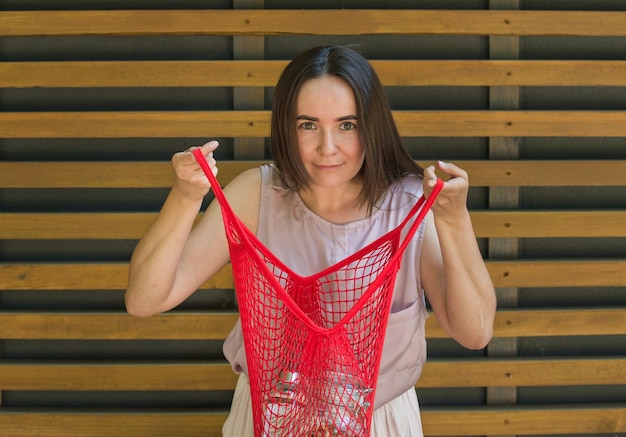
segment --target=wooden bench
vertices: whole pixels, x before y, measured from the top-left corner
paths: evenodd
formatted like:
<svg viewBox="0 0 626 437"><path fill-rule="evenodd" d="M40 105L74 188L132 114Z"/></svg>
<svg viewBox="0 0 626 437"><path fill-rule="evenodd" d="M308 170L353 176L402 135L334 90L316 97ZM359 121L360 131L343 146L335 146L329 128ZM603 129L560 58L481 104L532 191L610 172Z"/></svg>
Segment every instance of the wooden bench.
<svg viewBox="0 0 626 437"><path fill-rule="evenodd" d="M173 36L221 35L246 38L279 35L415 35L514 37L549 36L626 37L626 12L483 10L309 10L303 23L300 10L113 10L109 11L0 11L0 37ZM0 62L0 85L7 89L55 88L198 87L273 87L286 61L254 60L184 61L70 61ZM56 391L61 392L156 392L232 390L237 379L225 361L196 361L179 359L174 362L58 360L4 360L0 351L0 392ZM15 139L206 137L264 138L270 133L268 111L166 111L0 112L0 138ZM0 341L50 340L109 341L176 340L223 341L238 317L236 311L175 311L150 319L137 319L119 311L48 311L4 310L0 305ZM499 60L373 60L384 86L583 87L626 87L626 60ZM440 358L428 360L417 389L607 386L626 384L625 356L585 356L551 357L486 356L478 358ZM19 437L62 436L136 437L162 435L219 436L226 409L97 409L61 408L42 412L0 404L0 435ZM402 135L434 137L626 137L626 110L484 110L394 111ZM422 408L426 436L467 435L602 434L626 432L626 402L603 404L489 405ZM168 162L95 162L41 161L34 155L30 161L0 161L0 189L163 189L172 183ZM519 160L514 158L458 161L468 172L473 186L491 189L533 187L626 187L626 159ZM626 238L626 211L620 209L556 210L496 208L471 211L477 237L488 240L546 238ZM155 212L37 212L0 212L0 240L134 240L140 238L155 216ZM497 288L626 287L626 260L619 258L588 259L582 256L568 259L486 259L490 273ZM626 335L626 308L620 305L605 307L500 308L495 322L495 339ZM128 268L127 262L29 262L7 261L0 263L0 292L119 291L126 287ZM261 164L257 159L220 162L220 182L226 184L243 170ZM231 290L233 285L229 266L204 285L204 289ZM428 340L445 340L445 335L432 316L427 323Z"/></svg>

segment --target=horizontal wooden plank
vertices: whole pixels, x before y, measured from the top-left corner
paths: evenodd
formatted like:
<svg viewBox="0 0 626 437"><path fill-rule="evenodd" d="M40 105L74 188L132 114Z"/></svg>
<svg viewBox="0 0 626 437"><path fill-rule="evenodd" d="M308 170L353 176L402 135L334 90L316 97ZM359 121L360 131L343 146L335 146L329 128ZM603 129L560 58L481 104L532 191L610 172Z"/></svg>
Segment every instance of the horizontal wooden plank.
<svg viewBox="0 0 626 437"><path fill-rule="evenodd" d="M524 337L594 335L623 335L626 330L626 308L613 307L607 309L597 308L562 310L558 309L529 310L502 310L498 311L494 325L494 332L496 337ZM613 323L622 324L622 327L614 327Z"/></svg>
<svg viewBox="0 0 626 437"><path fill-rule="evenodd" d="M517 358L511 359L440 360L429 359L417 384L417 388L458 387L497 387L550 386L601 385L626 384L626 358Z"/></svg>
<svg viewBox="0 0 626 437"><path fill-rule="evenodd" d="M173 312L149 318L136 318L124 313L48 313L0 312L0 337L7 340L28 339L41 339L128 340L221 340L225 339L238 319L238 314L234 312L181 313ZM601 335L626 335L626 308L614 307L612 308L558 309L540 309L498 310L494 324L494 337L523 337ZM426 323L426 333L428 338L447 338L447 335L438 324L435 317L430 317Z"/></svg>
<svg viewBox="0 0 626 437"><path fill-rule="evenodd" d="M0 363L0 390L15 391L155 391L234 390L238 377L227 362L180 362L174 363L114 362L93 363L67 362L15 362L5 360ZM420 388L461 387L495 387L603 385L626 384L626 358L551 358L531 359L520 358L516 359L478 359L428 360L416 387Z"/></svg>
<svg viewBox="0 0 626 437"><path fill-rule="evenodd" d="M626 237L626 211L470 211L477 238L596 237ZM0 213L0 239L32 239L36 240L51 239L140 239L156 217L156 213Z"/></svg>
<svg viewBox="0 0 626 437"><path fill-rule="evenodd" d="M225 340L238 319L238 314L233 312L179 313L170 313L148 318L137 318L125 313L32 313L0 312L0 320L3 324L0 328L0 338L7 340L12 339L103 340Z"/></svg>
<svg viewBox="0 0 626 437"><path fill-rule="evenodd" d="M156 217L156 213L0 213L0 239L140 239Z"/></svg>
<svg viewBox="0 0 626 437"><path fill-rule="evenodd" d="M110 391L140 391L161 390L165 391L176 390L234 390L238 376L226 362L204 363L200 362L188 363L181 362L164 364L139 362L131 363L108 362L90 363L40 363L35 362L13 363L4 360L0 364L0 390Z"/></svg>
<svg viewBox="0 0 626 437"><path fill-rule="evenodd" d="M268 111L178 111L172 112L143 111L139 112L11 112L0 113L0 137L12 138L88 138L187 137L204 137L209 133L214 137L264 137L269 134L270 120Z"/></svg>
<svg viewBox="0 0 626 437"><path fill-rule="evenodd" d="M538 136L589 137L619 137L626 136L626 111L518 111L397 111L393 113L401 135L406 136L468 136L472 137L509 136L532 137Z"/></svg>
<svg viewBox="0 0 626 437"><path fill-rule="evenodd" d="M100 290L126 289L128 280L128 263L103 263L99 264L83 263L48 263L22 264L0 263L0 289L27 290ZM231 289L234 287L230 265L227 265L208 281L202 288Z"/></svg>
<svg viewBox="0 0 626 437"><path fill-rule="evenodd" d="M0 112L0 137L7 138L158 138L175 137L179 138L216 137L268 137L270 130L270 113L266 111L135 111L131 112L111 111L103 112ZM626 137L626 111L502 111L490 110L443 111L395 111L394 116L402 136L467 137L513 136L532 137L543 136L580 137Z"/></svg>
<svg viewBox="0 0 626 437"><path fill-rule="evenodd" d="M90 61L6 62L0 63L0 76L3 77L2 87L9 88L51 87L72 88L125 87L215 87L258 86L266 87L275 86L282 71L288 61L260 60L248 61L244 60L230 61L196 61ZM606 73L611 75L612 68Z"/></svg>
<svg viewBox="0 0 626 437"><path fill-rule="evenodd" d="M166 188L172 185L172 170L169 162L0 162L0 187L5 188ZM504 161L497 160L469 161L453 161L468 172L471 186L626 186L626 160L556 160L542 161L538 160ZM220 161L218 179L223 186L243 171L260 165L262 161ZM421 166L425 167L433 163L420 161Z"/></svg>
<svg viewBox="0 0 626 437"><path fill-rule="evenodd" d="M581 434L589 436L596 433L607 433L624 432L626 428L626 407L622 403L617 405L575 406L543 406L484 408L468 409L464 411L459 408L423 409L423 431L426 436L438 436L461 435L465 436L480 435L534 435L567 434Z"/></svg>
<svg viewBox="0 0 626 437"><path fill-rule="evenodd" d="M306 10L306 20L302 20L302 10L274 10L152 10L46 11L9 11L0 13L0 36L158 35L407 35L433 34L438 35L547 35L626 36L626 12L571 11L473 10L355 10Z"/></svg>
<svg viewBox="0 0 626 437"><path fill-rule="evenodd" d="M223 61L90 61L0 62L0 74L3 88L36 88L163 87L274 87L288 61L264 60ZM626 61L612 60L593 61L589 60L370 60L384 86L626 86Z"/></svg>
<svg viewBox="0 0 626 437"><path fill-rule="evenodd" d="M610 260L518 260L502 261L486 260L487 268L496 287L542 287L597 286L616 287L626 285L626 260L618 259ZM0 290L121 290L126 288L128 276L128 263L0 263ZM205 284L202 288L233 289L231 266L226 266Z"/></svg>
<svg viewBox="0 0 626 437"><path fill-rule="evenodd" d="M227 411L221 410L213 412L209 410L200 411L179 409L171 410L159 410L151 412L143 410L109 411L70 410L42 411L3 409L0 413L0 435L16 437L134 437L176 436L195 437L222 437L222 426L227 416Z"/></svg>
<svg viewBox="0 0 626 437"><path fill-rule="evenodd" d="M0 187L5 188L166 188L172 185L172 168L170 162L0 162ZM230 168L234 168L228 181L244 170L244 166L248 168L259 165L256 161L243 164L232 161L220 163L219 180L223 181Z"/></svg>
<svg viewBox="0 0 626 437"><path fill-rule="evenodd" d="M471 211L472 222L476 236L480 238L534 238L543 237L547 238L568 237L626 237L626 211Z"/></svg>
<svg viewBox="0 0 626 437"><path fill-rule="evenodd" d="M617 287L626 285L626 260L621 259L617 260L551 260L495 261L487 260L486 264L494 284L497 287L509 288L538 287L589 287L594 286Z"/></svg>
<svg viewBox="0 0 626 437"><path fill-rule="evenodd" d="M626 185L626 161L614 160L565 161L561 160L545 161L490 161L460 161L456 163L468 172L471 186L518 186L522 187L539 186L621 186ZM590 174L595 171L599 174Z"/></svg>
<svg viewBox="0 0 626 437"><path fill-rule="evenodd" d="M425 436L526 435L618 433L626 431L626 406L619 404L600 405L537 405L529 406L422 408L421 414ZM15 437L83 437L87 434L91 437L152 437L156 435L183 435L187 437L221 437L221 427L227 416L227 411L166 410L150 411L99 411L72 410L40 411L8 409L0 414L0 434Z"/></svg>

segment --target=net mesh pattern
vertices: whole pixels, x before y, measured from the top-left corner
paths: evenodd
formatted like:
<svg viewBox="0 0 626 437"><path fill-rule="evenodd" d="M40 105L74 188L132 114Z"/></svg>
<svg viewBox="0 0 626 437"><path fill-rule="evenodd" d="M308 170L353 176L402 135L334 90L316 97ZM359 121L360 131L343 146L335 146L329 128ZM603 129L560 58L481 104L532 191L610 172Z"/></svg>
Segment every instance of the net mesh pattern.
<svg viewBox="0 0 626 437"><path fill-rule="evenodd" d="M196 150L195 155L208 177L221 207L228 241L242 327L249 374L255 436L307 436L337 436L364 437L369 435L378 372L396 274L399 269L402 253L441 188L440 181L427 203L422 196L401 225L342 261L312 276L304 277L297 275L271 253L234 215L202 154ZM402 230L414 218L409 230L401 242Z"/></svg>

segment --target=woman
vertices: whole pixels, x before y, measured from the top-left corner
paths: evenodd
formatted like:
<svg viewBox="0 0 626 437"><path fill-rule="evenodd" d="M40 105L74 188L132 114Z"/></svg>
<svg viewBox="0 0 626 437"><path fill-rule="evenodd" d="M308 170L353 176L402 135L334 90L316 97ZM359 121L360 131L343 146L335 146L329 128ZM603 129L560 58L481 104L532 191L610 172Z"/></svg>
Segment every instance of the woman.
<svg viewBox="0 0 626 437"><path fill-rule="evenodd" d="M285 69L275 90L272 112L271 146L275 164L245 171L223 189L229 203L240 220L287 266L300 275L311 275L342 260L398 225L423 193L428 197L436 183L435 167L422 170L404 148L379 79L367 61L352 49L335 46L313 48L296 57ZM414 388L426 358L424 324L427 317L425 298L429 301L440 326L461 345L473 349L484 348L491 338L496 302L493 286L479 251L467 208L468 178L466 172L452 164L439 162L437 168L449 177L431 210L406 249L396 281L386 337L394 340L384 343L371 428L371 436L422 436L419 408ZM131 259L129 285L125 296L127 309L133 315L144 317L164 312L180 304L230 260L219 205L211 204L196 227L192 226L210 186L190 150L173 155L174 183L158 217L138 245ZM229 416L223 431L225 436L252 436L250 396L241 328L238 323L224 344L224 354L240 377ZM219 144L212 140L200 147L215 175L218 171L212 154Z"/></svg>

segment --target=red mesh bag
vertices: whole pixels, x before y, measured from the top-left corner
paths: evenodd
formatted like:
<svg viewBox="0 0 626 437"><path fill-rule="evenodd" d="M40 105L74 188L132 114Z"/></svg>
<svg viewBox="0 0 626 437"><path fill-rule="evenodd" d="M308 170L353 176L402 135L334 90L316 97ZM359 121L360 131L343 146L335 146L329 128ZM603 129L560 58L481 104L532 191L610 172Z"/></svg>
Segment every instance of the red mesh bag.
<svg viewBox="0 0 626 437"><path fill-rule="evenodd" d="M443 185L440 179L428 201L422 196L402 223L387 234L340 262L312 276L304 277L297 275L271 253L235 216L200 150L195 148L194 154L209 179L222 211L229 247L243 333L250 383L255 437L369 436L369 432L381 354L396 276L403 252ZM401 242L402 230L414 216L414 220Z"/></svg>

